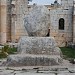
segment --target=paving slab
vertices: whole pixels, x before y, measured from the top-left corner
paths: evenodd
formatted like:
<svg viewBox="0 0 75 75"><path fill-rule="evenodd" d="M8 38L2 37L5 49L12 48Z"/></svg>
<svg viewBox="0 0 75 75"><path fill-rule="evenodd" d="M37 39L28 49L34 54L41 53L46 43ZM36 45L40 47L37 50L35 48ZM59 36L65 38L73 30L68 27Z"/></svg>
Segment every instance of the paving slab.
<svg viewBox="0 0 75 75"><path fill-rule="evenodd" d="M35 73L28 72L24 73L16 74L17 75L56 75L52 73L47 74L43 73Z"/></svg>
<svg viewBox="0 0 75 75"><path fill-rule="evenodd" d="M75 73L60 73L62 74L57 74L60 75L75 75Z"/></svg>

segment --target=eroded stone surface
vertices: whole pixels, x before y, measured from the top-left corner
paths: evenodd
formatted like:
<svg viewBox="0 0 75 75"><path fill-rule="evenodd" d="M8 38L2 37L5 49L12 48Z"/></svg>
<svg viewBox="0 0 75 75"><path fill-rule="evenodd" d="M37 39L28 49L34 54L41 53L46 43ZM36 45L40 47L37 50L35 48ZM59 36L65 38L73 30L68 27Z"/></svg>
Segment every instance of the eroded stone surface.
<svg viewBox="0 0 75 75"><path fill-rule="evenodd" d="M57 46L55 41L53 37L22 37L19 42L18 49L18 53L29 54L40 54L53 55L60 55L61 51Z"/></svg>
<svg viewBox="0 0 75 75"><path fill-rule="evenodd" d="M48 66L59 65L60 62L61 64L60 60L63 60L59 57L61 56L51 55L41 55L27 54L19 54L17 55L10 55L7 60L7 64L5 65L10 66Z"/></svg>
<svg viewBox="0 0 75 75"><path fill-rule="evenodd" d="M20 54L16 55L12 55L8 56L7 60L6 65L11 66L48 66L57 65L61 63L62 61L61 57L60 54L61 56L61 51L60 50L57 46L55 41L53 37L22 37L19 42L18 47L18 53Z"/></svg>
<svg viewBox="0 0 75 75"><path fill-rule="evenodd" d="M28 13L30 14L26 16L25 19L24 23L26 23L24 25L30 37L31 36L40 36L38 37L42 36L46 36L48 32L49 24L49 10L44 6L35 6L32 11L33 12Z"/></svg>
<svg viewBox="0 0 75 75"><path fill-rule="evenodd" d="M0 65L0 75L71 75L75 75L75 70L73 67L74 66L75 66L74 64L71 64L73 66L67 65L69 66L64 65L63 67L63 65L61 66L57 65L59 66L38 66L40 67L36 66L28 66L14 67L1 67ZM72 67L71 70L74 71L72 74L69 69L71 68L69 67ZM70 64L67 62L68 63L64 62L65 63L67 64L67 63ZM56 74L56 73L57 73L58 74Z"/></svg>

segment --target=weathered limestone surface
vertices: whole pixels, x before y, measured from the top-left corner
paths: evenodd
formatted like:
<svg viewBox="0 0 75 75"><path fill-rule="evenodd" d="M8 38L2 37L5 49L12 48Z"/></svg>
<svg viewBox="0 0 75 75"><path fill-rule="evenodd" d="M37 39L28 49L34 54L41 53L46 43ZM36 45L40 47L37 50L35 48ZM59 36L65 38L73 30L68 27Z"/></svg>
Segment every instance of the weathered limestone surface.
<svg viewBox="0 0 75 75"><path fill-rule="evenodd" d="M48 55L41 55L27 54L19 54L17 55L12 55L8 57L7 62L7 66L48 66L59 65L57 64L61 63L61 61L60 56L55 56L57 55L52 56Z"/></svg>
<svg viewBox="0 0 75 75"><path fill-rule="evenodd" d="M75 43L75 4L74 6L74 10L73 14L74 12L73 17L73 43Z"/></svg>
<svg viewBox="0 0 75 75"><path fill-rule="evenodd" d="M18 53L25 54L40 54L53 55L60 55L60 50L57 46L55 41L53 37L22 37L19 42L18 49Z"/></svg>
<svg viewBox="0 0 75 75"><path fill-rule="evenodd" d="M68 44L71 40L72 42L72 34L73 36L72 31L73 33L72 28L72 20L73 22L72 17L72 9L69 9L65 11L62 7L62 9L60 8L56 8L58 9L54 9L50 10L50 36L55 37L56 43L57 41L58 46L62 47L66 45L66 41ZM59 21L62 17L63 18L65 22L64 25L65 30L64 28L64 30L60 30L59 27Z"/></svg>
<svg viewBox="0 0 75 75"><path fill-rule="evenodd" d="M7 15L7 11L6 13L7 7L7 1L5 0L0 0L0 43L2 44L6 43L7 38L6 40L7 36L6 37L7 32L7 28L6 30L7 26L6 28L7 24L7 17L6 19Z"/></svg>
<svg viewBox="0 0 75 75"><path fill-rule="evenodd" d="M25 25L24 25L30 37L31 36L40 36L38 37L42 36L42 37L47 35L49 26L49 10L44 6L35 6L31 12L25 17Z"/></svg>
<svg viewBox="0 0 75 75"><path fill-rule="evenodd" d="M62 62L61 55L60 57L61 53L60 49L56 46L56 42L55 42L54 38L50 37L22 37L19 42L18 47L18 54L16 55L12 55L8 56L8 58L6 64L8 66L48 66L57 65L61 63Z"/></svg>
<svg viewBox="0 0 75 75"><path fill-rule="evenodd" d="M12 10L11 23L11 36L12 42L18 42L18 41L21 36L25 36L28 35L26 29L24 27L24 20L23 20L25 16L28 12L28 7L27 9L28 4L28 0L12 0L12 4L10 4L15 6L14 8L12 5ZM15 15L14 16L14 14L15 14Z"/></svg>
<svg viewBox="0 0 75 75"><path fill-rule="evenodd" d="M60 64L62 60L60 54L61 56L61 52L60 50L57 46L55 41L53 37L43 37L47 35L49 26L49 19L48 21L49 17L49 12L47 8L43 6L35 6L33 10L30 14L25 17L25 27L30 37L27 36L25 37L20 38L20 40L18 44L18 55L12 55L8 56L6 64L8 66L49 66L56 65Z"/></svg>

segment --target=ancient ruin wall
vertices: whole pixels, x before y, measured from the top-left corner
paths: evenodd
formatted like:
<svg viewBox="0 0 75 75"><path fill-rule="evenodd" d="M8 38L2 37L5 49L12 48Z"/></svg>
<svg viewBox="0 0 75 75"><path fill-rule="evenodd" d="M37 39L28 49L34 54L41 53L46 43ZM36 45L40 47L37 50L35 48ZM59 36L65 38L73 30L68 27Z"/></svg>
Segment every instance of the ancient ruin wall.
<svg viewBox="0 0 75 75"><path fill-rule="evenodd" d="M73 26L72 21L72 14L73 14L71 9L67 9L60 8L53 10L50 10L50 36L56 37L55 38L59 46L65 46L67 43L72 42L73 34L72 36L73 31L72 33L73 28L72 30L73 27L72 24ZM60 19L63 18L64 20L64 30L60 30L59 27L59 19Z"/></svg>
<svg viewBox="0 0 75 75"><path fill-rule="evenodd" d="M10 16L11 13L8 11L10 11L9 7L10 9L10 1L12 0L0 0L0 43L3 44L7 42L9 40L10 40L11 35L10 32L11 34L11 29L10 25L11 25L10 21L11 17L10 19L11 14Z"/></svg>
<svg viewBox="0 0 75 75"><path fill-rule="evenodd" d="M15 28L15 31L11 33L12 35L12 41L16 41L22 36L27 35L27 33L24 27L24 17L28 12L27 6L28 2L28 0L15 0L15 6L14 10L15 12L15 16L13 13L12 17L13 21L12 26L12 32ZM14 37L15 35L15 39Z"/></svg>
<svg viewBox="0 0 75 75"><path fill-rule="evenodd" d="M6 21L7 13L7 2L6 4L7 0L0 0L0 19L1 17L0 26L0 37L1 41L0 42L1 44L6 43L6 31L7 19Z"/></svg>

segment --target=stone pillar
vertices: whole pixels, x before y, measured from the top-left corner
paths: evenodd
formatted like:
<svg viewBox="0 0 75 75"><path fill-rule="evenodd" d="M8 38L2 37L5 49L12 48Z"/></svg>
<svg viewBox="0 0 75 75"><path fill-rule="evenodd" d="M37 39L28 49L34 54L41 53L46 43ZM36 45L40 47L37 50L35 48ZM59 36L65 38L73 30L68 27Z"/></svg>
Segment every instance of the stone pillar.
<svg viewBox="0 0 75 75"><path fill-rule="evenodd" d="M75 3L74 5L74 9L73 20L73 43L75 43Z"/></svg>
<svg viewBox="0 0 75 75"><path fill-rule="evenodd" d="M17 15L16 21L16 25L18 25L14 28L16 28L16 32L15 35L17 41L21 36L23 36L27 35L27 32L24 27L24 18L25 16L28 12L28 7L27 9L28 1L29 0L16 0L16 5L15 3L16 11L16 17Z"/></svg>
<svg viewBox="0 0 75 75"><path fill-rule="evenodd" d="M0 26L1 30L1 44L7 43L6 42L6 32L7 20L7 5L6 1L8 0L1 0L1 28Z"/></svg>
<svg viewBox="0 0 75 75"><path fill-rule="evenodd" d="M7 29L6 27L7 33L7 42L11 42L11 8L10 3L11 5L11 0L7 0Z"/></svg>
<svg viewBox="0 0 75 75"><path fill-rule="evenodd" d="M1 42L1 0L0 1L0 44Z"/></svg>
<svg viewBox="0 0 75 75"><path fill-rule="evenodd" d="M14 42L15 42L15 41L16 37L15 39L16 31L15 27L16 25L16 10L15 5L16 1L14 0L12 0L11 5L12 5L11 12L11 41Z"/></svg>
<svg viewBox="0 0 75 75"><path fill-rule="evenodd" d="M73 43L75 43L75 14L73 20L74 21L73 26Z"/></svg>

